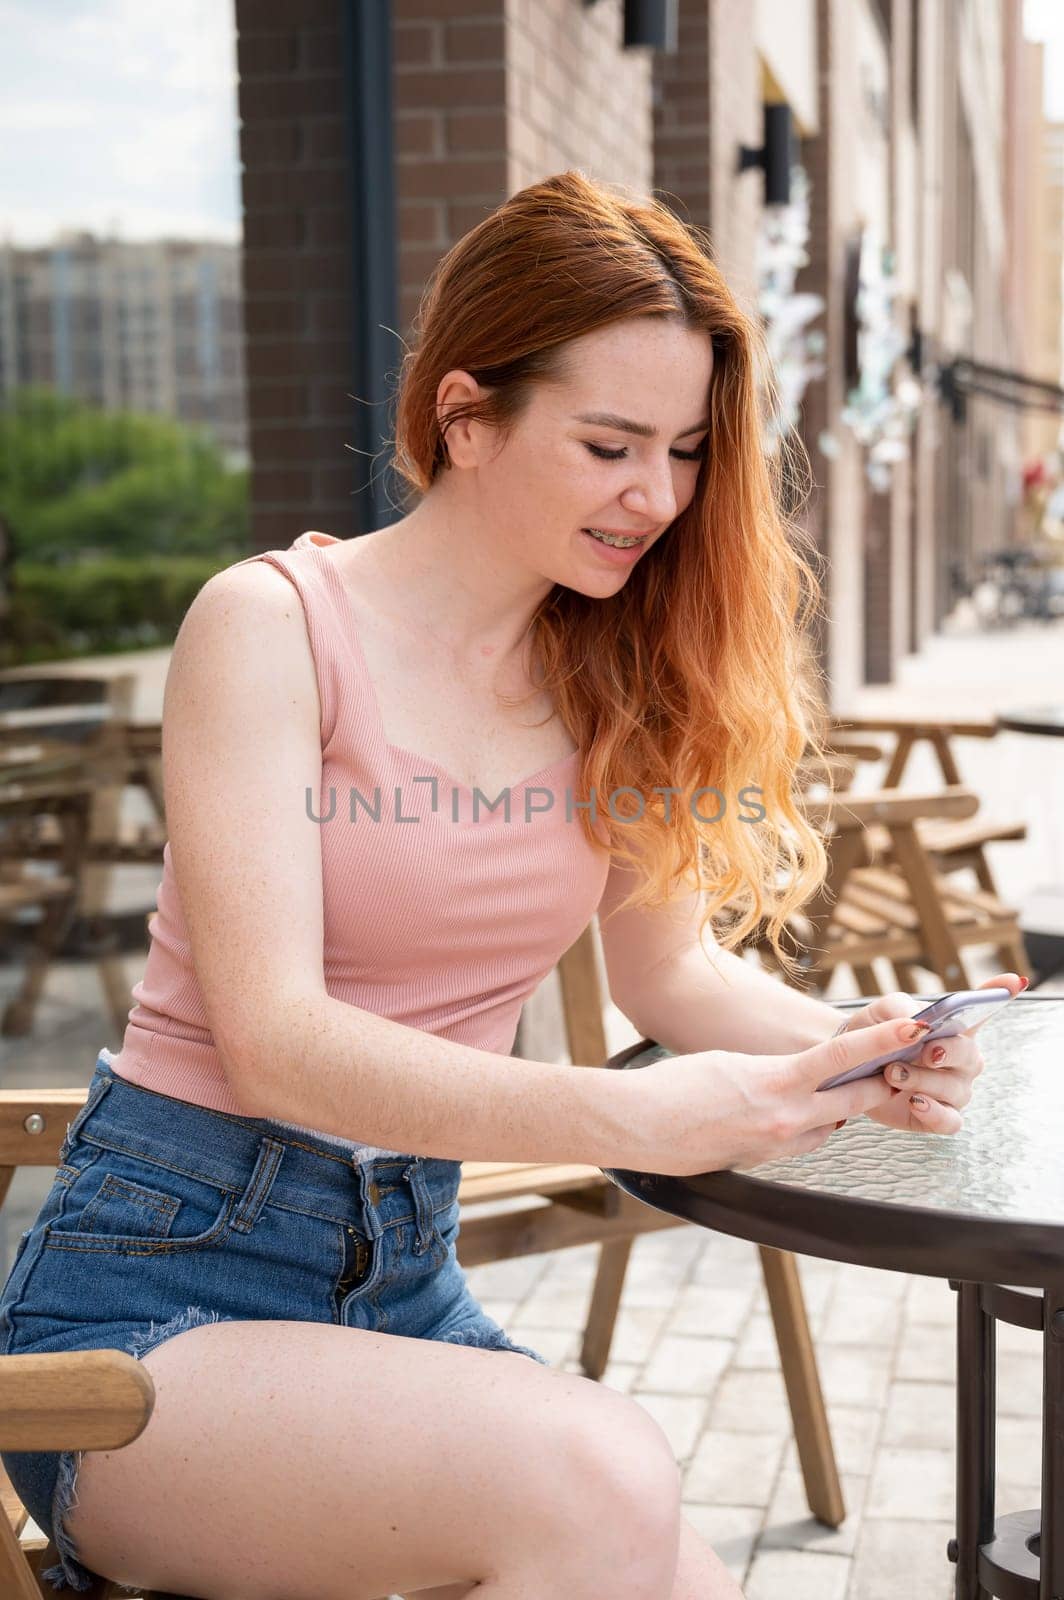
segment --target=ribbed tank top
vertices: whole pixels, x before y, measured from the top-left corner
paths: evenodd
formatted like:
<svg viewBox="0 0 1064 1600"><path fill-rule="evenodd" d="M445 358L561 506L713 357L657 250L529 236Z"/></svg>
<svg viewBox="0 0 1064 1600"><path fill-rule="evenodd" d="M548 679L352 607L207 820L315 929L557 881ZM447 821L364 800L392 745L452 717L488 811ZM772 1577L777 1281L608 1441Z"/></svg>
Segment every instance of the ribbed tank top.
<svg viewBox="0 0 1064 1600"><path fill-rule="evenodd" d="M340 540L307 531L287 549L263 552L233 565L265 560L286 576L300 598L315 669L321 712L322 779L312 806L321 841L325 986L333 998L439 1037L501 1054L511 1053L521 1007L590 921L601 898L610 864L601 819L595 833L604 845L591 845L567 796L579 801L580 751L518 780L499 796L477 797L434 761L388 742L345 582L328 549ZM136 986L120 1053L100 1052L118 1076L156 1091L219 1111L247 1114L233 1093L210 1031L167 843L144 973ZM321 1134L361 1161L385 1152L362 1141Z"/></svg>

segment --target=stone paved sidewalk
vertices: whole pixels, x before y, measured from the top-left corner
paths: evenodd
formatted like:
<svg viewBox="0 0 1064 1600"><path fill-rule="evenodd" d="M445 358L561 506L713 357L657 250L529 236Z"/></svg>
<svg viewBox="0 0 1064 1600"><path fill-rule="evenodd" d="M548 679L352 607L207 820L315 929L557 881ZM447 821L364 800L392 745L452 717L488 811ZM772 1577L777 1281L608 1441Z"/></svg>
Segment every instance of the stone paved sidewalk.
<svg viewBox="0 0 1064 1600"><path fill-rule="evenodd" d="M632 1396L660 1422L682 1466L687 1513L743 1582L749 1600L948 1600L952 1571L944 1558L953 1509L953 1297L945 1283L806 1259L801 1264L849 1515L836 1533L814 1524L806 1512L756 1251L745 1243L685 1226L635 1242L606 1383ZM1044 702L1064 680L1064 626L974 638L961 630L932 640L922 655L904 662L896 686L864 690L856 710L981 716L1007 705ZM1033 829L1030 843L995 847L991 861L1003 887L1019 898L1057 866L1053 850L1064 851L1064 742L1013 737L1008 760L1001 740L959 744L961 770L996 815L1027 815ZM597 1257L593 1247L483 1266L468 1274L475 1293L513 1336L574 1372ZM0 1041L0 1083L87 1084L100 1045L117 1043L100 1015L95 969L88 963L65 963L54 969L31 1041ZM1005 1512L1038 1503L1041 1366L1037 1335L999 1326L999 1506ZM12 1245L39 1205L48 1174L19 1173L4 1211L0 1250L5 1273ZM611 1050L636 1036L612 1007L607 1022ZM932 763L914 761L905 787L942 782ZM0 965L0 1001L14 989L14 973ZM159 689L158 653L152 653L152 674ZM131 982L139 973L140 958L130 957ZM983 960L975 981L995 969ZM139 714L154 714L148 695ZM839 984L834 999L853 992Z"/></svg>

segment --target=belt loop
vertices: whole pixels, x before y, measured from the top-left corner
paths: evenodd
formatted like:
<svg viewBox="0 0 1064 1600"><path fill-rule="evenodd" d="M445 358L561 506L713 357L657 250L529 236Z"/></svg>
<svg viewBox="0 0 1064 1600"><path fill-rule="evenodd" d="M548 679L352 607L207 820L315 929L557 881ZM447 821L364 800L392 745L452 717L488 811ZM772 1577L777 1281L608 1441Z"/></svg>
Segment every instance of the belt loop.
<svg viewBox="0 0 1064 1600"><path fill-rule="evenodd" d="M381 1237L383 1231L377 1208L379 1197L379 1189L374 1180L375 1157L352 1163L357 1174L362 1215L366 1238L371 1242Z"/></svg>
<svg viewBox="0 0 1064 1600"><path fill-rule="evenodd" d="M238 1231L246 1233L252 1229L269 1195L281 1163L285 1147L280 1141L265 1136L261 1139L259 1153L251 1177L237 1206L233 1227Z"/></svg>
<svg viewBox="0 0 1064 1600"><path fill-rule="evenodd" d="M434 1221L432 1203L425 1177L421 1158L416 1158L403 1170L403 1178L409 1182L415 1205L415 1218L418 1236L414 1249L414 1255L421 1255L432 1245L434 1233Z"/></svg>

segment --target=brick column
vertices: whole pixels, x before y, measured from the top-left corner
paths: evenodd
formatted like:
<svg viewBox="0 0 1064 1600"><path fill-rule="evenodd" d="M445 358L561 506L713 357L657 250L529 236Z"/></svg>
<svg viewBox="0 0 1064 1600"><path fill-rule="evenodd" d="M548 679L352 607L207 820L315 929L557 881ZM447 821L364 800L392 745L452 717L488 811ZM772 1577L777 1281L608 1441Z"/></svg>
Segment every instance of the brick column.
<svg viewBox="0 0 1064 1600"><path fill-rule="evenodd" d="M359 531L354 494L368 467L350 452L353 380L351 307L354 293L350 262L349 174L346 160L340 6L331 0L236 0L244 235L243 281L245 301L247 396L251 469L252 545L257 549L285 547L305 528L316 527L345 538Z"/></svg>

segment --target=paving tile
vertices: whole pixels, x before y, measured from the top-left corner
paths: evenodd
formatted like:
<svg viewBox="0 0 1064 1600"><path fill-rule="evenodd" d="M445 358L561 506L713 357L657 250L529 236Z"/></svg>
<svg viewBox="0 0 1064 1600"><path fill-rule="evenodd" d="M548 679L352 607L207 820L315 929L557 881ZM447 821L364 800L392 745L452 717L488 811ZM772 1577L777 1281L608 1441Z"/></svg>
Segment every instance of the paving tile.
<svg viewBox="0 0 1064 1600"><path fill-rule="evenodd" d="M1010 1350L999 1353L997 1368L997 1407L999 1416L1021 1416L1040 1417L1042 1412L1042 1361L1040 1355L1023 1355Z"/></svg>
<svg viewBox="0 0 1064 1600"><path fill-rule="evenodd" d="M891 1352L877 1348L837 1345L822 1345L817 1348L817 1365L826 1402L842 1405L880 1407L885 1403L890 1377Z"/></svg>
<svg viewBox="0 0 1064 1600"><path fill-rule="evenodd" d="M870 1473L878 1447L881 1422L880 1414L865 1408L838 1406L827 1403L827 1410L829 1427L839 1473L865 1477ZM784 1459L784 1468L798 1467L797 1448L792 1437L788 1444Z"/></svg>
<svg viewBox="0 0 1064 1600"><path fill-rule="evenodd" d="M847 1600L898 1600L901 1596L915 1600L952 1600L954 1589L954 1569L947 1559L946 1546L954 1531L952 1521L874 1520L865 1519L860 1530Z"/></svg>
<svg viewBox="0 0 1064 1600"><path fill-rule="evenodd" d="M905 1326L898 1345L895 1373L898 1378L913 1381L954 1383L956 1367L955 1339L952 1330L941 1325L909 1323Z"/></svg>
<svg viewBox="0 0 1064 1600"><path fill-rule="evenodd" d="M668 1439L678 1462L684 1463L692 1456L707 1421L708 1402L703 1398L660 1394L641 1390L633 1394L634 1400L656 1420Z"/></svg>
<svg viewBox="0 0 1064 1600"><path fill-rule="evenodd" d="M683 1286L676 1297L668 1322L669 1333L678 1334L694 1334L734 1338L740 1333L750 1315L753 1299L753 1290L730 1286L690 1283Z"/></svg>
<svg viewBox="0 0 1064 1600"><path fill-rule="evenodd" d="M783 1380L778 1371L744 1371L733 1368L724 1374L714 1393L710 1415L710 1427L727 1431L762 1433L767 1431L785 1433L791 1432L792 1422Z"/></svg>
<svg viewBox="0 0 1064 1600"><path fill-rule="evenodd" d="M782 1435L725 1432L710 1429L703 1434L684 1476L684 1500L719 1506L730 1505L767 1507L770 1502L785 1440Z"/></svg>
<svg viewBox="0 0 1064 1600"><path fill-rule="evenodd" d="M759 1550L755 1555L745 1587L746 1600L778 1600L785 1595L788 1600L845 1600L852 1566L847 1556L782 1550Z"/></svg>
<svg viewBox="0 0 1064 1600"><path fill-rule="evenodd" d="M506 1330L511 1340L530 1347L546 1358L553 1365L559 1365L579 1355L580 1335L574 1331L547 1329L531 1327L519 1321L514 1321L507 1325Z"/></svg>
<svg viewBox="0 0 1064 1600"><path fill-rule="evenodd" d="M996 1455L998 1484L1038 1485L1041 1473L1041 1415L1016 1417L998 1414L996 1430Z"/></svg>
<svg viewBox="0 0 1064 1600"><path fill-rule="evenodd" d="M766 1310L754 1313L748 1320L736 1347L734 1364L736 1368L754 1371L778 1371L780 1365L778 1348L772 1319Z"/></svg>
<svg viewBox="0 0 1064 1600"><path fill-rule="evenodd" d="M879 1295L851 1292L840 1286L836 1290L826 1315L817 1331L818 1342L884 1347L895 1344L901 1320L901 1301Z"/></svg>
<svg viewBox="0 0 1064 1600"><path fill-rule="evenodd" d="M601 1382L620 1393L630 1393L642 1369L641 1364L610 1361L605 1368ZM573 1370L583 1372L578 1362L573 1362Z"/></svg>
<svg viewBox="0 0 1064 1600"><path fill-rule="evenodd" d="M483 1264L467 1270L466 1274L470 1287L477 1298L520 1298L532 1292L540 1278L543 1268L542 1258L537 1255Z"/></svg>
<svg viewBox="0 0 1064 1600"><path fill-rule="evenodd" d="M926 1277L913 1277L908 1280L908 1290L905 1300L905 1320L916 1323L929 1323L954 1329L956 1316L956 1296L945 1280Z"/></svg>
<svg viewBox="0 0 1064 1600"><path fill-rule="evenodd" d="M644 1369L638 1388L655 1392L704 1395L711 1393L728 1363L734 1347L731 1340L665 1335L657 1343L653 1356Z"/></svg>
<svg viewBox="0 0 1064 1600"><path fill-rule="evenodd" d="M955 1507L955 1478L953 1453L945 1450L903 1449L884 1446L878 1453L870 1480L865 1506L865 1518L929 1521L952 1519Z"/></svg>
<svg viewBox="0 0 1064 1600"><path fill-rule="evenodd" d="M843 1523L835 1530L819 1522L810 1514L803 1477L797 1466L789 1468L785 1466L779 1476L758 1542L758 1549L800 1549L847 1555L853 1554L861 1522L868 1478L842 1473L840 1480L847 1515Z"/></svg>
<svg viewBox="0 0 1064 1600"><path fill-rule="evenodd" d="M837 1296L847 1296L851 1295L880 1298L896 1303L902 1302L907 1294L907 1275L849 1263L837 1263L835 1286Z"/></svg>
<svg viewBox="0 0 1064 1600"><path fill-rule="evenodd" d="M533 1291L521 1300L514 1300L514 1309L520 1303L521 1319L527 1326L558 1329L582 1328L587 1320L590 1298L589 1288L561 1289L552 1285L545 1286L541 1280Z"/></svg>
<svg viewBox="0 0 1064 1600"><path fill-rule="evenodd" d="M956 1434L956 1394L953 1384L898 1381L891 1385L885 1410L881 1442L885 1445L906 1448L938 1447L953 1451Z"/></svg>
<svg viewBox="0 0 1064 1600"><path fill-rule="evenodd" d="M742 1581L752 1556L756 1538L764 1516L764 1508L747 1506L713 1506L684 1501L683 1513L692 1526L711 1547L733 1576Z"/></svg>
<svg viewBox="0 0 1064 1600"><path fill-rule="evenodd" d="M651 1354L659 1340L668 1318L668 1306L638 1306L622 1305L618 1314L611 1346L611 1358L625 1362L646 1363L650 1358Z"/></svg>

